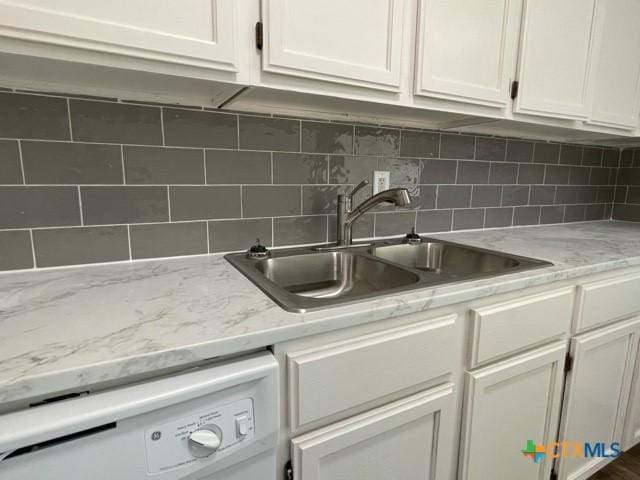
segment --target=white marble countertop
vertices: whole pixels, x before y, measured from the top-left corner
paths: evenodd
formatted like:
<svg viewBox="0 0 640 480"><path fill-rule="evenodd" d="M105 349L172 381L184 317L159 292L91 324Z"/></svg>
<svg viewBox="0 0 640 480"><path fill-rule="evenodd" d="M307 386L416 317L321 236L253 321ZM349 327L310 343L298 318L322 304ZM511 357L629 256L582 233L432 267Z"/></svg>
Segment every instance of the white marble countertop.
<svg viewBox="0 0 640 480"><path fill-rule="evenodd" d="M0 274L0 404L174 367L218 356L262 347L298 337L416 312L536 285L640 264L640 224L610 221L573 224L488 230L432 235L458 242L551 261L555 266L488 279L415 290L399 295L308 313L289 313L279 307L219 255L212 255Z"/></svg>

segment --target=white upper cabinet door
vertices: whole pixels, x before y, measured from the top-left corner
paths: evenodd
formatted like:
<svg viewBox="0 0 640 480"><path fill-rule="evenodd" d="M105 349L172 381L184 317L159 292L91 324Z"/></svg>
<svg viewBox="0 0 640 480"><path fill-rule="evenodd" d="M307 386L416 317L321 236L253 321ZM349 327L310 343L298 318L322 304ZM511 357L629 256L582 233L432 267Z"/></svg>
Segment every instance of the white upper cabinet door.
<svg viewBox="0 0 640 480"><path fill-rule="evenodd" d="M518 455L519 451L526 448L527 439L546 444L555 440L558 426L564 374L563 367L567 349L567 342L563 341L467 374L465 396L464 419L459 476L460 480L514 479L521 480L536 480L549 478L553 460L544 456L537 464L522 455Z"/></svg>
<svg viewBox="0 0 640 480"><path fill-rule="evenodd" d="M506 107L510 101L510 84L515 75L522 6L522 0L420 0L417 40L417 52L415 94L495 107Z"/></svg>
<svg viewBox="0 0 640 480"><path fill-rule="evenodd" d="M569 119L587 119L589 111L589 86L588 77L594 44L594 20L596 0L525 0L518 65L519 73L519 92L514 105L514 112Z"/></svg>
<svg viewBox="0 0 640 480"><path fill-rule="evenodd" d="M263 70L288 75L396 92L400 89L403 53L402 46L406 0L262 0L262 13L264 29Z"/></svg>
<svg viewBox="0 0 640 480"><path fill-rule="evenodd" d="M597 0L597 22L599 45L593 62L592 77L594 84L593 105L589 123L633 130L638 126L638 111L640 107L640 0Z"/></svg>
<svg viewBox="0 0 640 480"><path fill-rule="evenodd" d="M629 398L631 381L635 364L638 342L640 319L634 319L577 336L572 341L573 368L568 374L567 379L559 441L576 442L604 443L605 454L610 456L615 454L611 443L621 442L626 410ZM570 456L559 458L557 470L559 480L585 480L611 460L611 457Z"/></svg>
<svg viewBox="0 0 640 480"><path fill-rule="evenodd" d="M237 72L236 21L236 0L124 0L102 1L72 0L0 0L0 36L60 46L92 53L103 53L227 72ZM92 63L100 63L100 59L96 57Z"/></svg>
<svg viewBox="0 0 640 480"><path fill-rule="evenodd" d="M453 411L454 406L452 384L414 395L330 426L292 439L292 457L294 480L429 480L452 479L452 452L455 439Z"/></svg>

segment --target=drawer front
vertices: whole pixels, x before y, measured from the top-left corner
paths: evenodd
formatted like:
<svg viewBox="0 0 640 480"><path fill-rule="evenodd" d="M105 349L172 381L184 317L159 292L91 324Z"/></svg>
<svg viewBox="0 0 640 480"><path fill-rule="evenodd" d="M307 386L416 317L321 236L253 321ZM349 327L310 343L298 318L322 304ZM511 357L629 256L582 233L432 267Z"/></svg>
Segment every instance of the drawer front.
<svg viewBox="0 0 640 480"><path fill-rule="evenodd" d="M640 311L640 275L636 274L632 276L617 277L579 285L575 329L576 333L616 320L630 316Z"/></svg>
<svg viewBox="0 0 640 480"><path fill-rule="evenodd" d="M572 317L574 301L574 287L561 289L525 297L511 301L471 309L472 344L469 363L471 368L499 359L537 345L555 340L569 333Z"/></svg>
<svg viewBox="0 0 640 480"><path fill-rule="evenodd" d="M415 325L385 331L322 347L289 354L288 359L290 412L292 431L308 423L314 422L397 392L444 376L451 372L455 362L455 314Z"/></svg>

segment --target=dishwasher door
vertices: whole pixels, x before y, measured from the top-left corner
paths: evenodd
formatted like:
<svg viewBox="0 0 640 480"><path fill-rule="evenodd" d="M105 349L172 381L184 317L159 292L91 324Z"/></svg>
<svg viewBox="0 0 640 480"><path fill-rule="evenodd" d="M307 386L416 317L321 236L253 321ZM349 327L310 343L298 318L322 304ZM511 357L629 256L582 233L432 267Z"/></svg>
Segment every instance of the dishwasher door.
<svg viewBox="0 0 640 480"><path fill-rule="evenodd" d="M37 407L0 416L0 480L85 480L137 480L151 478L162 480L188 479L211 480L275 480L275 452L278 430L278 386L277 363L270 353L265 352L243 358L152 381Z"/></svg>

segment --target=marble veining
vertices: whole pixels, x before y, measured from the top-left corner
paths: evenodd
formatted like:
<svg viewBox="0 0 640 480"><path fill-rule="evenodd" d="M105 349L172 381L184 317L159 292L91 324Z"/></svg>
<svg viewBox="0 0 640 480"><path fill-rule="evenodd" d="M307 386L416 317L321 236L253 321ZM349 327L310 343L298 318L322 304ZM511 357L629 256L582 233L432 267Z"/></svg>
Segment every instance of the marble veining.
<svg viewBox="0 0 640 480"><path fill-rule="evenodd" d="M0 403L11 402L92 384L116 380L189 364L218 356L262 347L294 338L388 318L561 280L640 264L640 224L610 221L451 233L433 236L468 244L551 261L555 266L494 278L424 289L304 314L286 312L274 303L220 256L213 255L0 274Z"/></svg>

